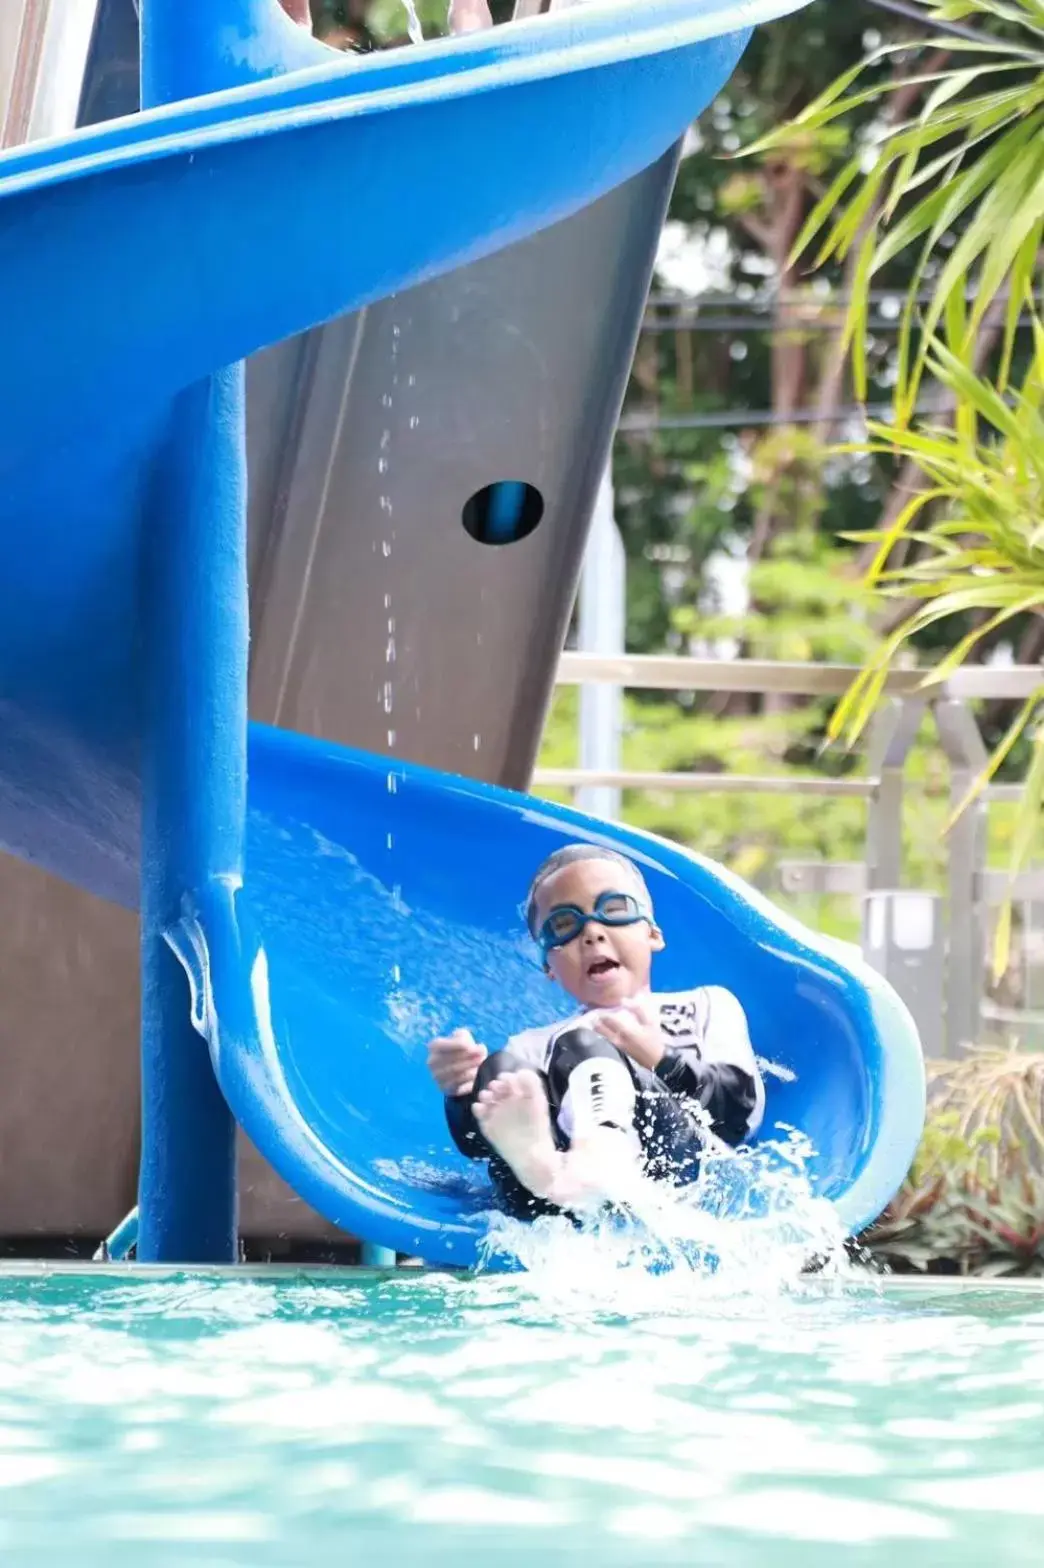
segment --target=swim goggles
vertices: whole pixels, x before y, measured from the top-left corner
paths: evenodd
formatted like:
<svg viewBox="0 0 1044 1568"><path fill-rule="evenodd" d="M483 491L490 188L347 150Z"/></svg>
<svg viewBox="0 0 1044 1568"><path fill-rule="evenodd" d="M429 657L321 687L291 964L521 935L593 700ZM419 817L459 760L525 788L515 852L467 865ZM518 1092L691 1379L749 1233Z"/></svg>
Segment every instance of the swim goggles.
<svg viewBox="0 0 1044 1568"><path fill-rule="evenodd" d="M550 950L567 945L577 938L591 920L609 927L620 927L651 920L651 914L643 908L636 897L629 893L607 890L599 895L589 913L574 905L560 905L552 909L540 928L537 939L542 952L546 955Z"/></svg>

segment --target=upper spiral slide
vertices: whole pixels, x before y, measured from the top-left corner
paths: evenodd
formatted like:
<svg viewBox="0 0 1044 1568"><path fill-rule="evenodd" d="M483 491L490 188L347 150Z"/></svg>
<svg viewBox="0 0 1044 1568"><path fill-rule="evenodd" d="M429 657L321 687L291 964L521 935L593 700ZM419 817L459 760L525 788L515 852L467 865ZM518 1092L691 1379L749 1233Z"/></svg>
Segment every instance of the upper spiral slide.
<svg viewBox="0 0 1044 1568"><path fill-rule="evenodd" d="M910 1019L886 984L784 919L715 868L662 844L478 785L404 766L390 795L387 763L286 734L246 727L247 627L241 361L262 347L488 254L569 215L659 159L730 76L752 26L794 8L794 0L613 0L414 50L357 59L334 55L293 28L273 0L141 0L143 114L0 157L0 284L5 322L0 382L0 843L72 882L143 911L145 1121L142 1187L142 1256L224 1257L230 1221L218 1214L226 1158L225 1105L304 1199L366 1238L438 1261L469 1262L482 1229L422 1066L423 1041L439 1027L467 1020L492 1046L552 1005L520 932L516 906L532 866L558 840L592 835L641 859L672 941L657 982L671 987L714 979L742 997L759 1050L791 1071L773 1085L766 1121L800 1125L818 1149L813 1178L854 1230L878 1213L902 1178L920 1130L924 1091L919 1047ZM202 1072L180 1023L190 1010L213 1063Z"/></svg>

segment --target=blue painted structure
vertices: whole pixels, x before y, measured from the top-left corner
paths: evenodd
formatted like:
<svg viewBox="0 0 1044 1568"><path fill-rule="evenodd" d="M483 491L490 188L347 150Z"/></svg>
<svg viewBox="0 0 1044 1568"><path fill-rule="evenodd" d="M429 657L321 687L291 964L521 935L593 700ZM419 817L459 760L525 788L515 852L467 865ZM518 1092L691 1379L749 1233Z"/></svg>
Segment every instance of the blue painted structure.
<svg viewBox="0 0 1044 1568"><path fill-rule="evenodd" d="M406 766L390 782L385 762L255 727L247 744L242 359L260 347L491 251L570 213L658 158L729 76L752 24L793 8L795 0L669 0L591 7L419 49L357 59L334 56L289 25L273 0L142 0L142 115L0 157L0 289L6 307L0 398L0 843L83 887L142 910L144 1115L139 1258L214 1262L235 1258L233 1115L303 1198L373 1243L460 1263L474 1256L482 1197L447 1145L439 1103L423 1073L423 1042L437 1028L467 1020L492 1044L551 1006L514 907L535 862L558 840L608 831L567 812ZM667 846L613 831L645 863L672 942L658 984L730 984L746 1003L759 1049L797 1074L774 1092L769 1116L802 1125L820 1150L815 1179L854 1229L878 1212L904 1173L923 1117L923 1077L913 1025L892 993L709 866Z"/></svg>

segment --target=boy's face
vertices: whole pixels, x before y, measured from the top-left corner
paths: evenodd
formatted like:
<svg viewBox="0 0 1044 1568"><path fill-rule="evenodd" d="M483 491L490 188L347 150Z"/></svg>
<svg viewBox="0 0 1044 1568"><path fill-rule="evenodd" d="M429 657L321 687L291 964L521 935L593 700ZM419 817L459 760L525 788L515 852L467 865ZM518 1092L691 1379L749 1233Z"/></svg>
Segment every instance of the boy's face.
<svg viewBox="0 0 1044 1568"><path fill-rule="evenodd" d="M548 973L573 997L587 1007L609 1007L632 998L649 985L652 955L664 948L664 940L658 928L645 919L626 926L608 926L591 919L571 942L548 950L545 961ZM552 911L562 906L573 906L590 914L599 896L608 892L639 894L626 868L612 861L584 860L562 867L539 888L536 925L538 932Z"/></svg>

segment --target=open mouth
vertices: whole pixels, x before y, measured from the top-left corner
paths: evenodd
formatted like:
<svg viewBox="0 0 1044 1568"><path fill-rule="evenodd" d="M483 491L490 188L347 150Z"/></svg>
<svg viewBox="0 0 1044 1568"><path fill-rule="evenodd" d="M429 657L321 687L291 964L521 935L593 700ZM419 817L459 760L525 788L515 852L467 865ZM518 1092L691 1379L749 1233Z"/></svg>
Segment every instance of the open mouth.
<svg viewBox="0 0 1044 1568"><path fill-rule="evenodd" d="M587 968L587 974L589 978L597 978L604 977L618 970L620 966L616 960L607 956L603 956L592 961Z"/></svg>

